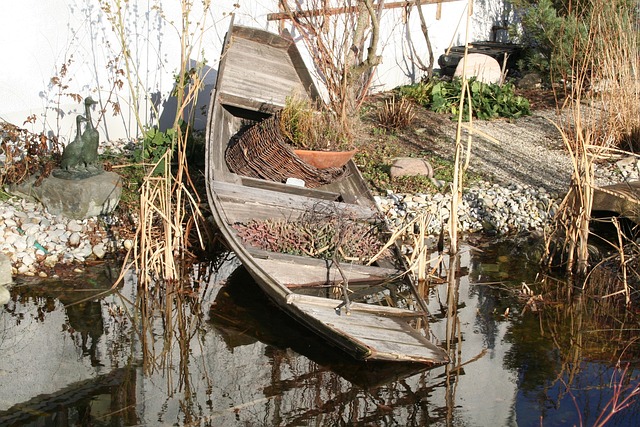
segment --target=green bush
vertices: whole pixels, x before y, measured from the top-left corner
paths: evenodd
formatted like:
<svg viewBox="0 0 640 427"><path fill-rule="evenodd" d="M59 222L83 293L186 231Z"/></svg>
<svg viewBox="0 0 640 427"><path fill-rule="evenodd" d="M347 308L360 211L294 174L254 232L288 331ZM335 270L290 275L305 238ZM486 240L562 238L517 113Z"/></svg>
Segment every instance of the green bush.
<svg viewBox="0 0 640 427"><path fill-rule="evenodd" d="M556 79L565 78L571 74L571 61L575 54L583 50L587 39L588 3L582 2L573 5L565 0L509 0L518 10L521 18L522 34L519 34L520 30L513 27L510 31L512 38L519 38L521 43L525 46L527 53L520 68L539 72L542 75L550 75Z"/></svg>
<svg viewBox="0 0 640 427"><path fill-rule="evenodd" d="M133 157L136 162L150 164L155 164L163 157L167 150L171 149L172 147L176 132L176 129L168 129L163 132L154 127L145 131L143 140L140 146L133 152ZM153 174L156 175L163 173L164 167L164 159L154 169Z"/></svg>
<svg viewBox="0 0 640 427"><path fill-rule="evenodd" d="M473 116L479 119L488 120L500 117L509 118L517 118L530 114L530 105L527 99L515 94L514 84L506 83L502 85L494 84L486 84L472 78L469 83ZM433 81L399 88L400 94L436 112L453 114L456 118L459 111L460 99L462 91L462 79L454 79L450 81ZM463 112L464 118L468 117L469 109L468 99L465 103Z"/></svg>

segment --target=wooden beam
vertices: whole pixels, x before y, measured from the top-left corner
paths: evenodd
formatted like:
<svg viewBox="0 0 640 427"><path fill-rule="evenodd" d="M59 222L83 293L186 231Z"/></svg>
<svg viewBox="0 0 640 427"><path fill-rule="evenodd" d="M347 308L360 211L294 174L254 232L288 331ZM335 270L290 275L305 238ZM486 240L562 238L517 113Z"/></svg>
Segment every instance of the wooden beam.
<svg viewBox="0 0 640 427"><path fill-rule="evenodd" d="M349 7L341 7L321 9L296 11L292 12L291 14L286 12L272 13L267 15L267 21L284 20L294 18L325 16L347 13L355 13L357 10L357 6L351 6ZM382 4L383 9L389 9L400 8L417 5L434 4L440 4L446 2L462 1L460 0L411 0L407 1L400 1Z"/></svg>

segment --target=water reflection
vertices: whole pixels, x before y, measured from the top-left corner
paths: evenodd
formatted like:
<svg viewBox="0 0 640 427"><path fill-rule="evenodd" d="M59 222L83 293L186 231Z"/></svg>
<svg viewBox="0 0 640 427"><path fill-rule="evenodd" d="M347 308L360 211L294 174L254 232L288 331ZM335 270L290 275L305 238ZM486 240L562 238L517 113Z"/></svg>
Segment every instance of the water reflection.
<svg viewBox="0 0 640 427"><path fill-rule="evenodd" d="M226 254L193 268L186 283L168 283L163 290L139 296L134 276L128 276L119 292L105 294L112 282L99 271L82 275L82 283L22 283L11 289L11 300L0 312L0 424L17 425L387 425L436 425L449 426L524 425L593 424L611 399L618 358L637 363L639 350L635 338L638 319L585 295L563 294L567 288L556 282L536 280L537 269L514 255L514 245L470 248L434 267L439 277L429 287L427 296L434 335L440 337L453 362L429 371L418 365L377 362L357 362L322 342L272 305L233 256ZM518 291L524 281L551 303L538 311L524 310L527 302ZM636 403L612 419L615 425L637 425L640 405ZM626 385L639 374L632 364Z"/></svg>
<svg viewBox="0 0 640 427"><path fill-rule="evenodd" d="M369 388L395 381L407 376L426 370L425 365L408 363L402 364L376 361L358 362L339 349L329 345L300 325L274 305L260 289L244 268L238 268L230 277L228 283L219 292L210 309L210 321L223 337L230 351L237 347L260 342L267 345L265 350L272 360L289 358L291 354L303 355L316 365L314 371L333 371L353 384L363 388Z"/></svg>
<svg viewBox="0 0 640 427"><path fill-rule="evenodd" d="M83 282L26 281L11 287L11 299L0 313L0 376L3 385L0 389L0 425L86 425L90 420L111 412L110 405L115 404L122 409L121 418L130 419L135 413L135 392L136 388L135 373L126 359L109 349L111 343L122 342L121 336L110 331L111 321L104 319L109 310L102 310L110 302L106 296L111 286L110 279L100 271L83 275Z"/></svg>

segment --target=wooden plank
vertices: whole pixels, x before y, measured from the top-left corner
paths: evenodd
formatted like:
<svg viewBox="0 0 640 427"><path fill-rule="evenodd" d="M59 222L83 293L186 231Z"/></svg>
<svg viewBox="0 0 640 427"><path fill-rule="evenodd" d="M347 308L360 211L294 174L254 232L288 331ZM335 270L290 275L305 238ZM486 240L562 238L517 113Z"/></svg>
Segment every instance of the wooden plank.
<svg viewBox="0 0 640 427"><path fill-rule="evenodd" d="M283 105L278 105L266 103L262 100L248 98L245 94L239 95L234 95L227 93L220 93L219 98L219 102L225 106L237 107L272 114L282 109Z"/></svg>
<svg viewBox="0 0 640 427"><path fill-rule="evenodd" d="M351 303L351 310L364 313L368 313L380 316L391 317L419 317L424 315L424 313L420 311L415 311L393 307L378 305L359 303ZM298 294L290 294L287 298L287 303L290 304L296 303L311 306L323 307L332 310L336 308L336 300L313 296Z"/></svg>
<svg viewBox="0 0 640 427"><path fill-rule="evenodd" d="M318 262L312 264L308 263L304 264L298 262L273 259L255 258L255 263L273 278L284 285L315 286L327 284L333 284L342 282L342 277L336 266L327 261L319 259L305 258L308 260L314 260ZM384 268L351 264L342 264L341 266L345 275L350 283L354 284L365 283L378 283L399 275L403 273L397 270Z"/></svg>
<svg viewBox="0 0 640 427"><path fill-rule="evenodd" d="M243 176L241 179L243 185L254 188L258 188L273 191L282 192L290 194L294 194L307 197L324 200L337 201L341 198L341 194L337 192L326 191L315 188L311 188L289 185L284 183Z"/></svg>
<svg viewBox="0 0 640 427"><path fill-rule="evenodd" d="M367 311L360 310L364 304L352 304L351 315L335 314L335 300L327 300L323 302L300 298L296 295L289 297L295 307L305 314L341 335L358 342L371 350L371 357L388 360L399 360L430 361L436 363L442 363L448 360L446 353L415 330L406 321L393 317L379 316Z"/></svg>
<svg viewBox="0 0 640 427"><path fill-rule="evenodd" d="M290 19L293 18L297 19L305 17L326 16L349 13L354 13L358 11L358 6L352 6L350 7L341 7L320 9L312 10L292 11L292 13L285 12L273 13L267 15L267 21ZM438 4L446 2L460 1L462 0L414 0L412 1L405 1L386 3L382 5L383 9L403 8L418 5ZM377 8L379 6L373 5Z"/></svg>
<svg viewBox="0 0 640 427"><path fill-rule="evenodd" d="M592 211L609 211L614 212L635 222L640 224L640 181L634 181L632 182L622 183L601 187L594 188L594 195L592 207Z"/></svg>
<svg viewBox="0 0 640 427"><path fill-rule="evenodd" d="M306 91L295 69L287 50L236 37L231 40L225 59L224 80L220 86L219 91L222 97L248 99L254 104L271 104L271 109L275 106L284 107L287 97L296 94L306 97Z"/></svg>
<svg viewBox="0 0 640 427"><path fill-rule="evenodd" d="M333 215L340 215L359 220L372 220L379 217L379 211L363 206L314 198L300 195L260 189L255 189L237 184L215 181L210 184L224 206L226 215L232 223L243 222L250 217L251 212L263 219L270 218L295 219L300 215L311 210L321 211Z"/></svg>
<svg viewBox="0 0 640 427"><path fill-rule="evenodd" d="M238 25L234 25L233 22L234 17L232 15L232 23L230 27L230 31L233 37L247 39L261 44L283 49L287 49L291 44L291 38L284 38L277 34L255 28Z"/></svg>

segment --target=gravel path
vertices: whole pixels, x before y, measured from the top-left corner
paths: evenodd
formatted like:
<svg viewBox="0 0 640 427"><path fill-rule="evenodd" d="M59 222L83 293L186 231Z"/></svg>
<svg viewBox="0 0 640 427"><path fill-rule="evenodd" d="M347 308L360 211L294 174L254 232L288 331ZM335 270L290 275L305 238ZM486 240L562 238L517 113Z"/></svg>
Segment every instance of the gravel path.
<svg viewBox="0 0 640 427"><path fill-rule="evenodd" d="M468 182L458 211L462 232L487 232L503 234L529 230L543 229L553 217L560 201L568 189L573 166L559 130L554 124L569 118L559 116L555 110L537 110L530 116L511 121L503 119L488 121L474 121L469 169L483 179ZM426 212L430 214L427 233L438 233L442 225L449 217L450 193L446 191L441 194L394 194L390 192L385 196L378 197L378 203L394 227L402 227L417 215ZM453 159L454 155L457 123L430 112L423 112L418 127L414 130L416 139L413 143L442 158ZM596 164L596 184L600 186L621 182L627 179L637 181L640 163L626 160L618 163L614 160ZM462 140L466 144L469 132L464 130Z"/></svg>
<svg viewBox="0 0 640 427"><path fill-rule="evenodd" d="M554 110L542 110L514 121L503 119L488 121L473 121L474 135L471 148L470 170L503 185L515 184L543 188L550 192L559 193L566 192L571 177L572 163L566 150L559 130L552 123L561 120ZM450 122L441 124L440 134L444 137L436 139L430 149L443 157L452 158L455 146L456 122ZM605 164L596 169L598 184L603 185L621 181L615 166ZM468 132L464 130L462 140L466 142Z"/></svg>

